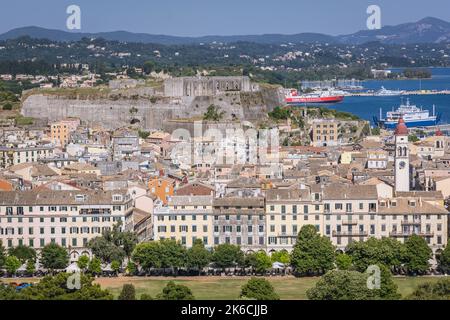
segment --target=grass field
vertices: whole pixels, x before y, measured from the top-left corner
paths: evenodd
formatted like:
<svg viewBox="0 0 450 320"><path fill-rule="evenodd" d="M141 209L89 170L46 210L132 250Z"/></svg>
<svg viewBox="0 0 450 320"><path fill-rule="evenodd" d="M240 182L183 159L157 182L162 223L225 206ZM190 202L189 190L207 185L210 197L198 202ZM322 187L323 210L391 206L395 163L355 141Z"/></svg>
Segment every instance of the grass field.
<svg viewBox="0 0 450 320"><path fill-rule="evenodd" d="M216 300L237 299L242 285L248 280L248 278L218 277L193 277L163 278L154 277L150 278L140 277L120 277L118 278L101 278L96 280L103 288L107 288L117 297L124 283L132 283L136 288L138 298L143 293L149 294L154 297L161 292L168 281L172 280L179 284L187 285L192 291L197 300ZM267 278L272 284L277 292L283 300L299 300L306 299L306 290L314 286L319 278L275 277L277 278ZM420 284L426 282L437 282L441 277L395 277L394 280L397 284L399 288L399 292L404 296L409 295Z"/></svg>

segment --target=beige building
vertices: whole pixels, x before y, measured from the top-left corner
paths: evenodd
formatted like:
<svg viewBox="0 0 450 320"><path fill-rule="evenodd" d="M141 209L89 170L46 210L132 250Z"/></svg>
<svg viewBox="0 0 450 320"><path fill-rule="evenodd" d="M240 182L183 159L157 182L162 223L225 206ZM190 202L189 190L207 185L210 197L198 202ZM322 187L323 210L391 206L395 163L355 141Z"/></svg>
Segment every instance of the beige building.
<svg viewBox="0 0 450 320"><path fill-rule="evenodd" d="M266 191L266 206L267 250L269 252L278 251L284 249L290 251L297 240L298 233L304 225L314 225L319 232L323 232L323 204L320 200L320 195L311 194L309 187L304 189L274 189Z"/></svg>
<svg viewBox="0 0 450 320"><path fill-rule="evenodd" d="M169 239L180 241L184 245L188 247L192 246L196 239L201 239L206 247L213 247L212 234L212 196L200 196L173 196L169 198L167 207L154 207L153 224L154 240Z"/></svg>
<svg viewBox="0 0 450 320"><path fill-rule="evenodd" d="M339 133L339 122L335 120L319 119L321 120L315 120L312 125L311 142L312 145L317 147L320 146L335 146L340 144Z"/></svg>
<svg viewBox="0 0 450 320"><path fill-rule="evenodd" d="M387 200L380 200L379 204L378 223L379 228L378 237L393 237L403 242L410 236L414 234L422 236L433 250L434 254L438 250L443 248L447 243L448 231L448 212L444 206L438 204L434 201L429 202L421 197L407 196L394 198Z"/></svg>
<svg viewBox="0 0 450 320"><path fill-rule="evenodd" d="M7 168L11 166L28 162L36 162L40 159L51 157L53 154L53 147L13 147L11 148L4 146L0 148L0 168Z"/></svg>
<svg viewBox="0 0 450 320"><path fill-rule="evenodd" d="M0 241L8 248L22 244L39 249L50 243L56 243L69 249L71 261L76 261L81 254L90 252L86 247L89 240L100 235L105 231L111 229L116 222L123 221L128 211L132 210L132 201L126 191L103 192L99 191L44 191L38 192L30 191L10 192L0 192Z"/></svg>

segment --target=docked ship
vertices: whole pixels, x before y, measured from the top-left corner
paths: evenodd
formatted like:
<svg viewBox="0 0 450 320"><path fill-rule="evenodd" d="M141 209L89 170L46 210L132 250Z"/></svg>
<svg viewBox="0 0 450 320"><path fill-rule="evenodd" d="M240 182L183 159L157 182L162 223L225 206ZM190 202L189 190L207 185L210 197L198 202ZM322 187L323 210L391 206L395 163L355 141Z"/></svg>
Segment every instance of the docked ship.
<svg viewBox="0 0 450 320"><path fill-rule="evenodd" d="M344 97L343 93L339 92L335 92L331 90L319 91L314 92L306 94L299 95L297 90L293 89L286 94L285 99L286 104L291 105L322 104L330 104L339 103L343 101Z"/></svg>
<svg viewBox="0 0 450 320"><path fill-rule="evenodd" d="M388 111L385 118L382 118L382 110L380 107L380 118L374 117L374 122L380 127L388 129L394 129L397 124L399 119L402 118L408 128L419 127L424 127L433 126L437 125L440 121L441 115L435 113L435 107L433 104L433 112L430 116L430 111L421 107L417 107L416 105L411 105L408 98L406 104L401 104L396 110Z"/></svg>
<svg viewBox="0 0 450 320"><path fill-rule="evenodd" d="M389 90L382 86L380 90L376 92L375 91L375 96L398 96L403 94L403 91L397 90Z"/></svg>

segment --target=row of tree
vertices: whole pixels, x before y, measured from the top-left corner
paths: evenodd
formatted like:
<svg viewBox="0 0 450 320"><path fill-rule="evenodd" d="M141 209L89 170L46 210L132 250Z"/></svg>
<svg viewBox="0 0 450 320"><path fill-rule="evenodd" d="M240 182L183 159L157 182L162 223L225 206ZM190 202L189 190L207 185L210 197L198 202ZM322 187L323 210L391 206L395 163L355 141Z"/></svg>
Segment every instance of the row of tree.
<svg viewBox="0 0 450 320"><path fill-rule="evenodd" d="M95 257L80 256L77 267L94 275L101 273L101 263L106 264L118 274L125 260L128 264L128 271L133 274L137 267L148 273L151 269L172 269L177 273L180 268L200 271L210 265L223 270L230 268L249 268L254 272L262 274L271 269L274 262L279 262L294 269L296 274L301 276L322 275L334 269L363 272L371 265L382 265L395 274L423 274L429 271L432 251L422 237L415 235L408 238L404 243L392 238L370 238L364 242L351 242L343 253L338 252L328 237L320 235L314 226L306 225L300 230L296 244L290 254L286 251L273 252L270 256L263 251L244 254L238 245L222 244L209 251L199 239L188 249L175 240L166 240L138 243L134 233L121 231L119 223L110 231L91 240L88 245ZM5 267L9 274L14 274L23 264L27 264L27 270L33 273L37 255L33 248L21 245L6 251L0 243L0 267ZM40 253L39 262L46 270L60 270L68 267L69 259L67 249L52 243L44 247ZM450 269L450 246L447 246L438 257L439 269L446 274Z"/></svg>
<svg viewBox="0 0 450 320"><path fill-rule="evenodd" d="M69 256L66 249L52 242L41 249L39 256L34 248L23 245L19 245L15 247L11 247L6 251L0 240L0 268L4 268L9 275L15 275L18 269L25 264L27 274L33 275L36 270L36 262L39 257L39 262L42 267L51 271L58 270L66 268L69 262Z"/></svg>

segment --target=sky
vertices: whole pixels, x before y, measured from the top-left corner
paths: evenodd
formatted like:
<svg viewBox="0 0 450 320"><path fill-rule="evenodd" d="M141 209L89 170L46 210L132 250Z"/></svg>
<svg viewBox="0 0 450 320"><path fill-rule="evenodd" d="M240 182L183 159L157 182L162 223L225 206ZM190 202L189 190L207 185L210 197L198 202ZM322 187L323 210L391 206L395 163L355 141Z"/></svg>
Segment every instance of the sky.
<svg viewBox="0 0 450 320"><path fill-rule="evenodd" d="M188 36L217 35L237 35L275 33L292 34L304 32L315 32L333 35L352 33L366 28L366 21L368 17L366 10L369 5L380 5L382 26L416 21L428 16L450 21L450 0L444 0L280 0L132 0L0 0L1 5L0 18L0 34L17 27L36 26L69 31L66 27L67 14L66 10L69 5L78 5L81 10L81 29L77 32L93 32L121 30L157 34Z"/></svg>

